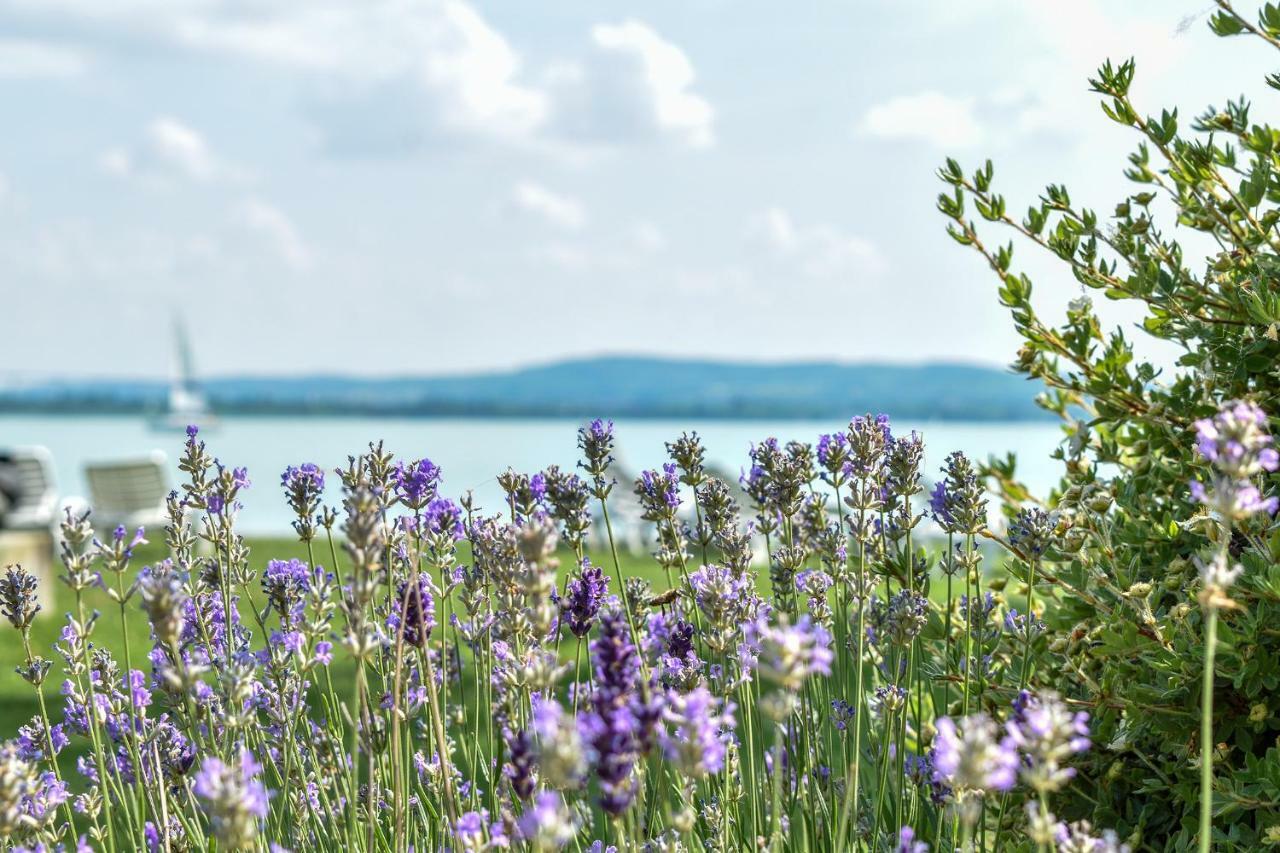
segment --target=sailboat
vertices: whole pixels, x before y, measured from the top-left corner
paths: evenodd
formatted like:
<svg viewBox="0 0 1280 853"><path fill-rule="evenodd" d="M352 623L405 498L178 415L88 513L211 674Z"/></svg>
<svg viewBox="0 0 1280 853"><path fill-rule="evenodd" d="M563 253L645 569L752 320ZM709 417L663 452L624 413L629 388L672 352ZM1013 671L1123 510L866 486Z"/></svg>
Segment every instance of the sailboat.
<svg viewBox="0 0 1280 853"><path fill-rule="evenodd" d="M166 411L151 419L151 428L157 430L185 430L190 424L206 430L217 425L217 418L208 407L208 403L195 378L192 354L184 325L179 317L175 316L173 320L175 355Z"/></svg>

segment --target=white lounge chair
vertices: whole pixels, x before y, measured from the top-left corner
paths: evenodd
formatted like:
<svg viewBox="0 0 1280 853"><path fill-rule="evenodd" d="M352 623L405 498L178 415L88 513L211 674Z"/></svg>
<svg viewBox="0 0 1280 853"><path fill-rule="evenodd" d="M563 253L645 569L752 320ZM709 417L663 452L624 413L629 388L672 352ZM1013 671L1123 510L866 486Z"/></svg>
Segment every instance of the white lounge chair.
<svg viewBox="0 0 1280 853"><path fill-rule="evenodd" d="M17 500L0 514L0 527L9 530L50 530L56 521L58 508L53 468L53 459L49 449L39 446L17 447L5 454L15 470L18 489Z"/></svg>
<svg viewBox="0 0 1280 853"><path fill-rule="evenodd" d="M139 526L156 529L166 524L165 501L170 489L165 455L158 450L145 457L137 459L85 464L85 473L90 492L93 514L91 519L100 537L122 524L131 531Z"/></svg>

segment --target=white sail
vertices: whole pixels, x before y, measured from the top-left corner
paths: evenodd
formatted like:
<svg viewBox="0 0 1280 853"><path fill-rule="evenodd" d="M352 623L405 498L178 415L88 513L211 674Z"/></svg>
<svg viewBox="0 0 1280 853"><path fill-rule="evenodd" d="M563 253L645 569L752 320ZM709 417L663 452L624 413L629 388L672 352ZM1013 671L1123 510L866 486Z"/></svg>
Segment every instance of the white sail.
<svg viewBox="0 0 1280 853"><path fill-rule="evenodd" d="M175 314L173 322L175 351L166 413L152 422L154 427L166 429L185 429L189 424L207 428L216 422L195 377L193 359L185 328L180 317Z"/></svg>

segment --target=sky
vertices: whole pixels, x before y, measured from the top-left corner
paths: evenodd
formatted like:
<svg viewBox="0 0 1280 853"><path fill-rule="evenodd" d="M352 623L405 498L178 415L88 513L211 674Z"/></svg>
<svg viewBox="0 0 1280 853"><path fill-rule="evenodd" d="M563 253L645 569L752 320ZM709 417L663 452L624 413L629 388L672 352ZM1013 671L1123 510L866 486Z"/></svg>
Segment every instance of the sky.
<svg viewBox="0 0 1280 853"><path fill-rule="evenodd" d="M945 236L935 170L948 155L973 168L990 156L1013 211L1023 210L1050 181L1106 214L1129 188L1121 174L1135 138L1103 117L1086 79L1103 59L1138 59L1134 98L1148 112L1178 105L1184 118L1246 92L1265 110L1277 95L1262 84L1275 59L1261 44L1216 39L1206 29L1207 0L1032 2L1021 0L778 3L717 0L503 3L438 0L0 0L0 306L4 343L0 382L48 376L164 376L172 362L171 317L183 317L202 374L424 374L489 370L611 352L727 359L1009 363L1019 343L981 259ZM1015 263L1035 276L1037 307L1054 319L1080 288L1061 268L1020 247ZM1107 319L1131 326L1137 315L1115 310Z"/></svg>

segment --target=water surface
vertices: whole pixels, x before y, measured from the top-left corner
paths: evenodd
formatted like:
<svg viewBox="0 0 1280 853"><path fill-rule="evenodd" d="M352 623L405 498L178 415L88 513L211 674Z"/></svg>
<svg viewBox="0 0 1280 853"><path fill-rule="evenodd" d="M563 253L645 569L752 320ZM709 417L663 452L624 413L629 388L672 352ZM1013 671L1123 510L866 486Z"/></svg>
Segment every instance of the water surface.
<svg viewBox="0 0 1280 853"><path fill-rule="evenodd" d="M396 418L271 417L229 417L204 434L211 452L228 465L246 466L254 486L243 495L242 530L252 533L288 533L291 516L279 486L279 475L287 465L310 461L331 469L345 463L347 455L361 452L370 440L384 440L388 449L403 458L428 457L443 468L443 492L454 497L471 489L481 507L500 509L503 501L495 477L509 466L529 473L555 463L571 469L577 462L576 419ZM88 496L82 469L85 463L141 456L158 449L165 453L173 485L180 481L177 460L185 437L179 432L154 432L143 418L107 416L0 415L0 448L32 444L44 445L53 452L60 495ZM630 473L666 462L664 443L694 429L705 439L708 464L736 475L746 463L749 444L767 437L815 442L819 434L843 429L840 421L628 420L617 423L618 458ZM1053 422L978 423L952 422L894 424L895 430L919 429L926 442L926 480L931 482L949 451L962 450L976 459L1016 452L1022 479L1041 494L1056 482L1062 467L1049 457L1062 435ZM330 476L328 497L337 502L337 477Z"/></svg>

